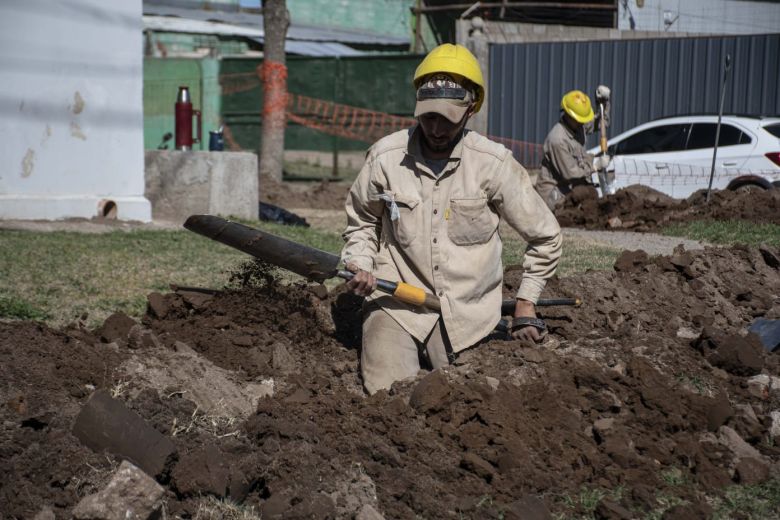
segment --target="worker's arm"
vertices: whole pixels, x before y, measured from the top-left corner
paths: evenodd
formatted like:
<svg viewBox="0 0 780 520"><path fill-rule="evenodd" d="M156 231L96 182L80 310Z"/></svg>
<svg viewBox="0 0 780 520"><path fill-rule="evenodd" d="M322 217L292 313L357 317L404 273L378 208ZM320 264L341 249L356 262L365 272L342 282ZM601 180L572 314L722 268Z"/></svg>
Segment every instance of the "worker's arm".
<svg viewBox="0 0 780 520"><path fill-rule="evenodd" d="M347 216L347 227L343 234L345 245L340 256L348 269L357 275L346 284L349 288L359 295L368 296L376 287L376 280L373 276L374 263L378 248L384 202L378 198L382 190L382 179L377 162L370 152L367 160L357 177L348 194L345 207Z"/></svg>
<svg viewBox="0 0 780 520"><path fill-rule="evenodd" d="M518 301L515 311L515 317L535 318L535 305L547 281L555 272L561 255L562 239L560 228L553 214L532 186L528 173L509 153L496 175L488 193L493 207L521 236L527 243L523 265L524 269L523 278L516 296ZM521 332L529 334L532 339L539 340L538 331L525 327Z"/></svg>

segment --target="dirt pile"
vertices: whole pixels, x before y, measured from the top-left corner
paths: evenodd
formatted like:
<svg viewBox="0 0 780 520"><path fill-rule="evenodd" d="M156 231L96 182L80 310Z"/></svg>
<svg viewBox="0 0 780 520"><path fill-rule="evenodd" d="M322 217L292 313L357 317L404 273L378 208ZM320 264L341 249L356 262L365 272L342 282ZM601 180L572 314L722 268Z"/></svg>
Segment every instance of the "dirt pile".
<svg viewBox="0 0 780 520"><path fill-rule="evenodd" d="M259 193L260 200L288 209L302 208L325 209L339 209L343 210L347 194L351 184L347 182L330 182L326 180L317 183L307 182L281 182L270 179L263 178L260 184Z"/></svg>
<svg viewBox="0 0 780 520"><path fill-rule="evenodd" d="M668 224L696 220L745 220L750 222L780 224L780 190L737 192L726 190L713 191L710 202L706 204L706 192L699 191L685 200L674 199L646 186L633 185L600 199L593 187L576 187L565 199L562 207L556 209L555 214L562 226L596 229L629 229L639 231L651 231Z"/></svg>
<svg viewBox="0 0 780 520"><path fill-rule="evenodd" d="M358 382L359 300L338 290L326 295L317 287L283 286L263 272L253 273L253 287L209 293L187 291L150 295L148 312L140 324L117 314L96 332L87 331L77 324L60 332L27 322L0 324L0 392L2 412L0 500L8 516L31 517L46 504L65 517L82 497L99 489L117 465L117 457L91 452L71 434L75 417L94 390L104 389L173 443L177 454L157 479L166 487L166 515L192 517L204 512L204 496L231 497L269 518L349 518L378 511L387 518L548 518L550 513L617 518L647 516L707 517L732 483L759 483L778 475L780 424L780 362L743 329L754 317L780 318L780 251L732 247L650 258L641 252L626 252L611 272L594 272L552 281L544 296L581 296L584 306L543 310L552 334L541 347L493 338L461 354L452 367L396 384L392 391L365 397ZM515 290L522 271L509 267L505 280L507 295Z"/></svg>

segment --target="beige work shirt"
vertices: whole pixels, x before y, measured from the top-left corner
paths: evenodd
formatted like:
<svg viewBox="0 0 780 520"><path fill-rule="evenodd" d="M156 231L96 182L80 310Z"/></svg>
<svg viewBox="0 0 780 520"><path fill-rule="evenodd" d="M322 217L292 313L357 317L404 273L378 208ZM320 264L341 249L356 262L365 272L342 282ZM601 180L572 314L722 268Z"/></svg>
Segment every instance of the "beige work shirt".
<svg viewBox="0 0 780 520"><path fill-rule="evenodd" d="M594 171L593 166L593 156L585 151L586 135L598 131L601 116L597 114L593 121L574 129L570 128L564 121L563 115L546 137L543 146L543 155L540 174L536 183L537 190L550 207L554 207L557 194L551 193L557 189L563 195L569 193L576 181L587 182ZM609 102L605 106L604 118L605 124L609 126Z"/></svg>
<svg viewBox="0 0 780 520"><path fill-rule="evenodd" d="M416 127L389 135L371 147L364 165L348 194L346 209L348 220L342 259L383 279L407 282L435 294L441 299L441 316L454 351L459 351L476 343L492 331L500 318L503 272L501 257L502 243L498 230L500 218L505 219L528 243L524 263L524 276L516 297L536 302L547 280L554 274L561 252L561 233L556 219L535 191L527 173L506 148L472 131L468 131L453 151L447 165L437 177L427 165L421 151L420 130ZM401 302L376 290L370 297L417 340L424 341L440 318L438 313Z"/></svg>

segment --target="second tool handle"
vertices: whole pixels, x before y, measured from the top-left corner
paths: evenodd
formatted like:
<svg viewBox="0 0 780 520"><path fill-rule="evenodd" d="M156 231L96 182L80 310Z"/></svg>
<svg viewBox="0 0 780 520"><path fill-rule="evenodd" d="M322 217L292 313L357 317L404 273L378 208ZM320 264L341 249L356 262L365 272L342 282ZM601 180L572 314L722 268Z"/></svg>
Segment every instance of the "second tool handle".
<svg viewBox="0 0 780 520"><path fill-rule="evenodd" d="M398 299L407 303L425 307L437 311L441 311L440 300L434 295L426 292L422 289L403 282L392 282L387 280L377 279L377 289L392 295ZM355 276L352 272L344 270L339 270L337 276L348 281Z"/></svg>

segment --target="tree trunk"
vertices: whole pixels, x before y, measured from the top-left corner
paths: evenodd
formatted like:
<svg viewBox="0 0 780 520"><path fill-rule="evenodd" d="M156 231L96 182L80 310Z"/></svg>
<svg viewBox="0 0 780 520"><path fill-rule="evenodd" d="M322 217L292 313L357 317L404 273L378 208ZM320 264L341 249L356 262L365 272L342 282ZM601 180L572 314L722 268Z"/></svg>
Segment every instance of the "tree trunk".
<svg viewBox="0 0 780 520"><path fill-rule="evenodd" d="M287 73L284 47L289 20L289 16L286 6L286 0L263 0L264 56L261 72L264 100L262 118L262 128L259 171L261 179L266 176L281 182L284 145L284 134L286 122L287 83Z"/></svg>

